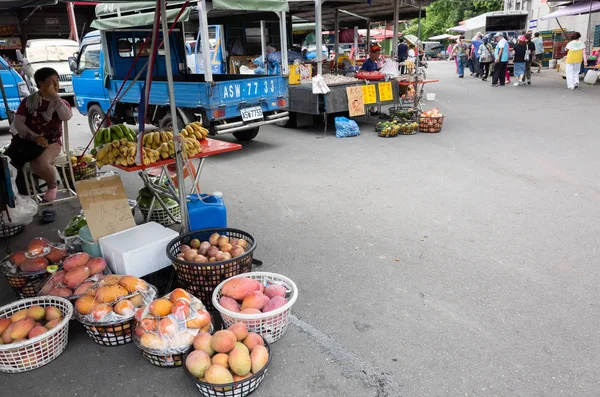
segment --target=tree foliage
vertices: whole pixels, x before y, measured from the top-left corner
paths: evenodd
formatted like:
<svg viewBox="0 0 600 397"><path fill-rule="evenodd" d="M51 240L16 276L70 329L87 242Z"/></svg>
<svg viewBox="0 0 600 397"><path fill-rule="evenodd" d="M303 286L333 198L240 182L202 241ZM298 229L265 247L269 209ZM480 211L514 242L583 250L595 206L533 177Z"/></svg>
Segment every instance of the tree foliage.
<svg viewBox="0 0 600 397"><path fill-rule="evenodd" d="M435 0L426 9L426 17L421 20L421 37L424 41L429 37L446 33L446 29L456 26L463 20L468 19L487 12L503 10L503 0ZM418 31L418 20L414 19L408 23L407 29L403 29L404 34L410 34L417 35Z"/></svg>

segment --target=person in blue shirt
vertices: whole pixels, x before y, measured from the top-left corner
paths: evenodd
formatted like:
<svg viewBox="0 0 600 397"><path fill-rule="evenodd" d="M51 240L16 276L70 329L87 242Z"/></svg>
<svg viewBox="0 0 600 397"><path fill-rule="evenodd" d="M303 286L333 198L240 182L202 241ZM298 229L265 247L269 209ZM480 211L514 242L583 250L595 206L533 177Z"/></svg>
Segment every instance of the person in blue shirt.
<svg viewBox="0 0 600 397"><path fill-rule="evenodd" d="M473 70L475 77L479 78L481 75L481 69L479 59L479 48L481 44L483 44L482 38L482 34L478 31L477 33L471 42L471 57L473 64Z"/></svg>
<svg viewBox="0 0 600 397"><path fill-rule="evenodd" d="M371 46L370 51L369 58L365 61L361 67L362 72L363 71L370 72L378 71L379 69L377 62L380 56L380 53L381 49L378 45L375 45Z"/></svg>
<svg viewBox="0 0 600 397"><path fill-rule="evenodd" d="M405 43L403 38L399 38L399 43L397 49L398 62L401 63L405 62L408 58L409 46ZM403 74L405 73L405 66L400 66L400 73Z"/></svg>

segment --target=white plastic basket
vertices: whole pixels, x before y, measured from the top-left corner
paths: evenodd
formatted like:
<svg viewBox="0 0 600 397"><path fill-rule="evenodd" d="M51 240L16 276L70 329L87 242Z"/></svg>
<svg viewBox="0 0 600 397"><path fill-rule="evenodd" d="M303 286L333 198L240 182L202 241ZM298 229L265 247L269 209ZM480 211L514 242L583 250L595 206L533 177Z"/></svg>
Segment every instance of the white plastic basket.
<svg viewBox="0 0 600 397"><path fill-rule="evenodd" d="M292 305L296 302L298 295L298 289L295 283L290 279L286 277L275 273L265 272L250 272L234 276L220 283L215 289L212 296L212 301L213 305L220 313L226 328L237 322L245 323L249 331L260 334L267 342L272 343L281 338L285 333L289 324L289 318ZM278 309L262 314L243 314L230 311L221 306L218 302L222 295L221 291L224 285L229 279L246 277L257 280L264 284L278 284L283 286L287 289L286 298L289 302Z"/></svg>
<svg viewBox="0 0 600 397"><path fill-rule="evenodd" d="M0 308L0 317L8 317L20 310L37 305L44 307L51 306L57 307L63 313L63 320L54 328L43 334L25 341L14 343L0 345L0 372L11 373L17 373L29 371L40 367L47 364L55 359L65 350L68 340L68 329L69 321L73 314L73 306L69 301L63 298L51 296L42 296L40 297L28 298L11 303Z"/></svg>

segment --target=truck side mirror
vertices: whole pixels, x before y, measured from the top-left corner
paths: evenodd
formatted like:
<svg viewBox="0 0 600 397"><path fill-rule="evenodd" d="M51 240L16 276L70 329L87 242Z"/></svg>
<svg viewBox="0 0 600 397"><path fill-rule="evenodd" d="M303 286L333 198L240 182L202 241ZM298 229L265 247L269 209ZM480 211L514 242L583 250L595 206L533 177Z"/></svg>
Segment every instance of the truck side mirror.
<svg viewBox="0 0 600 397"><path fill-rule="evenodd" d="M69 57L68 60L68 62L70 69L73 73L77 73L77 64L74 58L73 57Z"/></svg>

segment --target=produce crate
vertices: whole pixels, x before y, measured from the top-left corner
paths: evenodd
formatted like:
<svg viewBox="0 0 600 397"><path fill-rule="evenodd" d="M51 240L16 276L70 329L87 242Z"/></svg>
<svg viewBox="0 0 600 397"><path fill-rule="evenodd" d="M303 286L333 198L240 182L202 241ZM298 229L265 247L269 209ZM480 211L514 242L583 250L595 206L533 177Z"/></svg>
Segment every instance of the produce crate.
<svg viewBox="0 0 600 397"><path fill-rule="evenodd" d="M81 163L73 166L73 170L75 181L78 181L89 178L96 177L97 174L96 161L93 161L87 164L85 163Z"/></svg>
<svg viewBox="0 0 600 397"><path fill-rule="evenodd" d="M8 344L0 344L0 372L11 373L17 373L29 371L40 367L47 364L55 359L65 350L68 340L68 329L69 321L73 313L73 305L68 301L59 297L44 296L20 300L0 308L0 317L8 317L20 310L37 305L44 307L50 306L54 306L62 312L63 318L61 322L54 328L36 337L20 342Z"/></svg>
<svg viewBox="0 0 600 397"><path fill-rule="evenodd" d="M204 382L193 376L188 370L185 365L183 367L185 372L195 383L201 395L208 397L244 397L252 393L259 387L265 376L268 368L271 362L272 355L272 351L267 341L265 341L265 346L269 354L268 360L264 367L250 377L240 381L226 384L216 385ZM186 354L183 361L187 358L187 354Z"/></svg>
<svg viewBox="0 0 600 397"><path fill-rule="evenodd" d="M214 228L212 229L203 229L191 232L178 237L170 242L167 246L167 255L172 262L176 273L178 286L188 291L200 299L209 311L216 310L211 303L213 291L221 282L230 277L252 271L253 254L257 244L253 236L246 232L237 229L227 228ZM222 235L226 235L230 238L244 239L247 243L247 248L244 254L228 260L204 263L190 262L177 258L181 244L187 244L193 239L207 241L212 233L218 233Z"/></svg>
<svg viewBox="0 0 600 397"><path fill-rule="evenodd" d="M10 226L3 226L0 230L0 238L8 238L16 235L24 231L25 227L24 225L20 225L12 226L8 225Z"/></svg>
<svg viewBox="0 0 600 397"><path fill-rule="evenodd" d="M0 271L5 277L7 281L19 299L36 297L41 289L45 281L51 274L44 270L38 272L24 273L15 271L7 256L0 265Z"/></svg>
<svg viewBox="0 0 600 397"><path fill-rule="evenodd" d="M137 321L133 318L132 319L114 323L107 323L95 324L89 323L79 320L92 340L98 344L104 346L120 346L132 342L132 335Z"/></svg>
<svg viewBox="0 0 600 397"><path fill-rule="evenodd" d="M296 301L298 296L298 289L295 283L290 279L286 277L275 273L263 272L253 272L231 277L233 278L246 277L251 278L260 282L264 285L269 284L277 284L286 287L286 299L289 301L283 306L270 312L259 314L243 314L230 311L219 304L219 300L222 296L221 291L225 281L218 285L214 291L212 297L212 302L214 306L220 313L226 328L238 322L243 322L247 327L249 331L257 333L261 335L263 339L271 343L275 342L282 337L285 333L289 324L291 308Z"/></svg>
<svg viewBox="0 0 600 397"><path fill-rule="evenodd" d="M438 133L441 131L443 124L444 116L433 117L429 117L421 115L419 118L419 131L425 133Z"/></svg>

